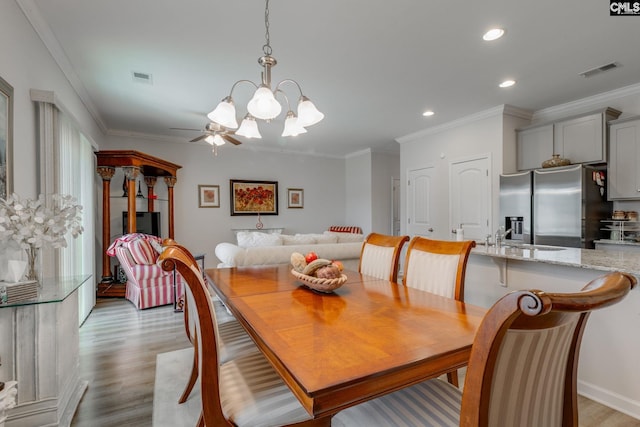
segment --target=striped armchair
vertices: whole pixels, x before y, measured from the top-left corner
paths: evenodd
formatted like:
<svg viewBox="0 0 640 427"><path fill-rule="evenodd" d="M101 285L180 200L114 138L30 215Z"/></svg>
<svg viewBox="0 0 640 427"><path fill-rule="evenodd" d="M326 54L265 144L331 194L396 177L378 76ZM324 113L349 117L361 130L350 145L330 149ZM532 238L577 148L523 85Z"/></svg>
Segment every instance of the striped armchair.
<svg viewBox="0 0 640 427"><path fill-rule="evenodd" d="M157 263L159 254L162 250L161 239L155 236L137 233L122 236L115 240L107 250L108 255L117 257L127 278L125 298L131 301L138 309L143 309L175 303L175 295L181 300L183 295L183 278L176 273L175 294L174 293L174 273L165 271Z"/></svg>

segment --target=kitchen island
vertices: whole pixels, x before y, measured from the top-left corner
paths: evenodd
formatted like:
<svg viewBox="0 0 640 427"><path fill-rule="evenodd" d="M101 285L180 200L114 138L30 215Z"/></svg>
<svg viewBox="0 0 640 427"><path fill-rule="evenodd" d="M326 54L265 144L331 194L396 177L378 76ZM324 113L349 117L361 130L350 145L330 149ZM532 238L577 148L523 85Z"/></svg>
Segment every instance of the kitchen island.
<svg viewBox="0 0 640 427"><path fill-rule="evenodd" d="M478 245L471 253L467 268L465 288L465 302L488 307L506 293L521 289L540 289L552 292L577 292L591 280L612 271L620 271L632 274L640 280L640 254L631 252L528 245L493 247ZM595 311L591 314L583 337L578 374L578 392L583 395L636 418L640 419L640 370L637 365L640 354L640 288L636 287L625 299L616 305Z"/></svg>

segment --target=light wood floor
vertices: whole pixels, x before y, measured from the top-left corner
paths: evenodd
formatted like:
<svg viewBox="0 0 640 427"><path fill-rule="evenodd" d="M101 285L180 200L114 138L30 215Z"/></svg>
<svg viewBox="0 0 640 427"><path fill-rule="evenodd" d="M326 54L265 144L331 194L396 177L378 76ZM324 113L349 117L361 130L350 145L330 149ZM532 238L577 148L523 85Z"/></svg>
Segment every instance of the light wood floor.
<svg viewBox="0 0 640 427"><path fill-rule="evenodd" d="M172 306L159 307L140 311L125 299L105 298L100 300L80 330L80 377L89 382L89 387L80 404L72 423L72 427L136 427L151 426L156 354L188 347L189 343L185 335L182 313L174 313ZM579 397L580 427L640 427L640 421L620 413L583 397Z"/></svg>
<svg viewBox="0 0 640 427"><path fill-rule="evenodd" d="M156 354L189 347L190 343L186 338L182 313L174 313L172 306L164 306L139 311L128 300L116 298L98 299L97 305L80 329L80 377L89 382L87 391L83 397L72 423L73 427L134 427L152 426L153 393L155 374Z"/></svg>

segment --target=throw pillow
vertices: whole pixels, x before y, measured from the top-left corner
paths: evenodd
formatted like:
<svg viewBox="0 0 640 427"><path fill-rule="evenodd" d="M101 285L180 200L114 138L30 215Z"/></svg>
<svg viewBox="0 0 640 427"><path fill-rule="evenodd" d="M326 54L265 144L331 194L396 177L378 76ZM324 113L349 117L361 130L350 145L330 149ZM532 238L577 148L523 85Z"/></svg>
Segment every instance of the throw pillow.
<svg viewBox="0 0 640 427"><path fill-rule="evenodd" d="M283 245L300 245L315 244L316 242L315 238L311 235L299 234L294 235L296 236L290 235L280 235L281 239L282 239Z"/></svg>
<svg viewBox="0 0 640 427"><path fill-rule="evenodd" d="M138 264L149 265L154 264L158 256L158 254L147 240L143 239L137 239L128 243L127 249L128 248L135 263Z"/></svg>
<svg viewBox="0 0 640 427"><path fill-rule="evenodd" d="M158 255L162 253L164 251L165 247L158 241L154 239L149 241L154 250L156 251Z"/></svg>
<svg viewBox="0 0 640 427"><path fill-rule="evenodd" d="M245 248L250 247L273 246L282 246L282 241L279 235L257 232L237 232L237 238L238 246Z"/></svg>
<svg viewBox="0 0 640 427"><path fill-rule="evenodd" d="M324 234L327 235L335 235L338 239L338 243L364 242L364 234L347 233L341 232L337 232L325 231Z"/></svg>
<svg viewBox="0 0 640 427"><path fill-rule="evenodd" d="M309 234L315 239L315 243L320 244L333 244L338 243L338 237L337 235L321 234Z"/></svg>

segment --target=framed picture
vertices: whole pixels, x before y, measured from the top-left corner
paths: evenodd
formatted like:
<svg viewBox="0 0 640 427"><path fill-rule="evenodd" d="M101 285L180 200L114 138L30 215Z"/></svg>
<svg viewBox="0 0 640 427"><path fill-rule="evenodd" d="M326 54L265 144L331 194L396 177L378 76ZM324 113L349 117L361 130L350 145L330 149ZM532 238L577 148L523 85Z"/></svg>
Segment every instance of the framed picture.
<svg viewBox="0 0 640 427"><path fill-rule="evenodd" d="M304 206L303 196L304 190L295 188L288 188L288 208L303 208Z"/></svg>
<svg viewBox="0 0 640 427"><path fill-rule="evenodd" d="M278 183L275 181L265 181L235 180L231 179L230 184L231 208L231 215L253 215L257 214L266 215L278 215Z"/></svg>
<svg viewBox="0 0 640 427"><path fill-rule="evenodd" d="M199 208L220 208L220 191L218 185L198 185L198 202Z"/></svg>
<svg viewBox="0 0 640 427"><path fill-rule="evenodd" d="M13 87L7 83L4 79L0 78L0 198L7 198L13 191L12 172L12 161L13 111Z"/></svg>

